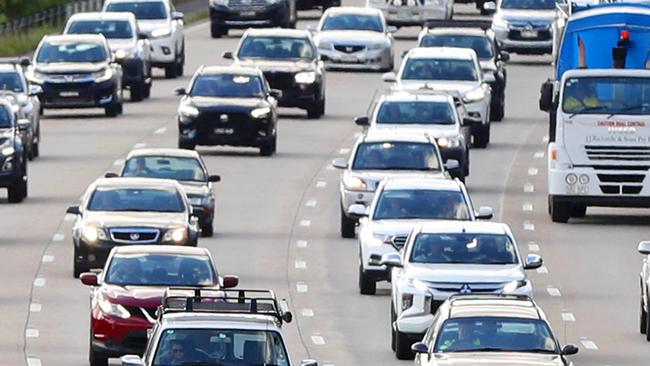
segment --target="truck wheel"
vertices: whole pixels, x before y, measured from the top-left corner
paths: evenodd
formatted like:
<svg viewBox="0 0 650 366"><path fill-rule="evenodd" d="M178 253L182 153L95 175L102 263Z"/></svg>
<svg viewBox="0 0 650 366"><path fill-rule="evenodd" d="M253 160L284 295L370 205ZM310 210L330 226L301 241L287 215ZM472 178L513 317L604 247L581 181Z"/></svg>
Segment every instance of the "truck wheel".
<svg viewBox="0 0 650 366"><path fill-rule="evenodd" d="M403 360L413 359L414 355L411 349L412 344L408 336L404 333L402 333L397 330L395 333L395 354L398 359Z"/></svg>
<svg viewBox="0 0 650 366"><path fill-rule="evenodd" d="M341 220L340 227L341 237L346 238L355 238L355 232L356 224L357 220L353 218L348 218L341 207Z"/></svg>
<svg viewBox="0 0 650 366"><path fill-rule="evenodd" d="M477 131L473 134L473 146L480 148L486 148L490 141L490 125L488 122L487 126L483 125L477 127Z"/></svg>
<svg viewBox="0 0 650 366"><path fill-rule="evenodd" d="M571 203L565 202L559 202L554 196L549 196L549 210L552 221L558 223L567 223L570 217L572 206L571 208Z"/></svg>
<svg viewBox="0 0 650 366"><path fill-rule="evenodd" d="M641 298L640 303L640 315L639 319L640 331L641 334L646 334L647 330L647 313L644 307L643 301Z"/></svg>
<svg viewBox="0 0 650 366"><path fill-rule="evenodd" d="M362 264L360 262L358 272L359 280L359 284L360 294L365 295L374 295L376 292L376 281L368 276L364 273Z"/></svg>
<svg viewBox="0 0 650 366"><path fill-rule="evenodd" d="M571 217L582 218L584 218L586 215L587 206L584 204L572 204L571 211Z"/></svg>

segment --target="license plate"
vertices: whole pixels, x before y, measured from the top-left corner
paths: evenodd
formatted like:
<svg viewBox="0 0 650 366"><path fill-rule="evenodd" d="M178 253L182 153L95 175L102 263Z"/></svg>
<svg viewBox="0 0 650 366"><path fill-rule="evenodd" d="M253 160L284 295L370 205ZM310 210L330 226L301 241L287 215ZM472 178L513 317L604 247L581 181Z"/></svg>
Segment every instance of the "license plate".
<svg viewBox="0 0 650 366"><path fill-rule="evenodd" d="M63 91L65 92L61 92L58 94L62 97L77 97L79 96L79 92L75 91Z"/></svg>
<svg viewBox="0 0 650 366"><path fill-rule="evenodd" d="M345 55L345 54L341 56L341 60L342 62L355 63L359 61L358 57L350 55Z"/></svg>
<svg viewBox="0 0 650 366"><path fill-rule="evenodd" d="M586 185L577 184L575 185L567 185L566 187L567 193L577 195L584 195L588 194L588 186Z"/></svg>
<svg viewBox="0 0 650 366"><path fill-rule="evenodd" d="M537 38L538 36L538 32L533 30L522 30L521 32L521 36L524 38Z"/></svg>
<svg viewBox="0 0 650 366"><path fill-rule="evenodd" d="M214 128L214 133L220 135L231 135L234 133L234 129L230 128L216 128L215 130Z"/></svg>
<svg viewBox="0 0 650 366"><path fill-rule="evenodd" d="M241 13L240 11L240 16L245 17L253 17L257 14L253 11L242 11Z"/></svg>

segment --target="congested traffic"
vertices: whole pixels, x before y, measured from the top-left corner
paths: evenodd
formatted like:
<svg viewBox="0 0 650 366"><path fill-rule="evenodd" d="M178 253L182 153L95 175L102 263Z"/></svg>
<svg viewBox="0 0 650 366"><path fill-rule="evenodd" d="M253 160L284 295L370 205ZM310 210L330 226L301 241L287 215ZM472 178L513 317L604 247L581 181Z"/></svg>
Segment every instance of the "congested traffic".
<svg viewBox="0 0 650 366"><path fill-rule="evenodd" d="M648 61L650 6L636 3L574 3L561 0L478 0L471 5L446 1L401 1L209 0L207 21L190 26L171 0L104 0L103 11L72 14L61 34L45 35L31 56L0 61L0 188L6 188L8 204L0 204L0 215L31 240L21 257L5 251L6 276L27 283L28 293L12 288L6 311L17 318L5 332L22 331L22 350L6 364L121 366L396 365L571 365L645 364L642 350L650 335L650 246L646 230L650 190L644 183L650 169L650 74ZM7 227L5 237L15 239L16 233Z"/></svg>

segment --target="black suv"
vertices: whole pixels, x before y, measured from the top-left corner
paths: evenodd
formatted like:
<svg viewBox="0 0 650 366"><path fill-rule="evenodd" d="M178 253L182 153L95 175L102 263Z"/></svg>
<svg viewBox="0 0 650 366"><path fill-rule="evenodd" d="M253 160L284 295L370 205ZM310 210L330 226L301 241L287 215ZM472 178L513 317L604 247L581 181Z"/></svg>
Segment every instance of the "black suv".
<svg viewBox="0 0 650 366"><path fill-rule="evenodd" d="M281 97L281 92L270 89L261 72L253 68L212 66L199 68L191 81L189 91L182 88L175 89L176 94L182 97L178 110L179 137L178 146L184 149L194 149L196 145L222 145L260 147L260 155L267 156L271 155L276 151L277 131L277 99Z"/></svg>
<svg viewBox="0 0 650 366"><path fill-rule="evenodd" d="M448 47L471 48L476 52L484 74L493 74L495 81L490 83L492 94L490 116L490 121L500 121L504 118L505 108L506 70L505 63L510 60L510 55L505 51L500 50L493 31L490 29L492 21L468 20L454 20L450 21L428 21L426 27L419 35L419 47Z"/></svg>
<svg viewBox="0 0 650 366"><path fill-rule="evenodd" d="M296 0L209 0L209 8L211 36L214 38L219 38L228 34L229 29L246 29L250 27L274 27L295 28L297 21L297 9Z"/></svg>
<svg viewBox="0 0 650 366"><path fill-rule="evenodd" d="M12 203L18 203L27 197L27 152L25 147L31 137L31 122L26 119L17 119L17 115L13 110L13 106L10 102L0 99L0 187L7 188L8 192L8 200Z"/></svg>
<svg viewBox="0 0 650 366"><path fill-rule="evenodd" d="M35 52L32 64L28 70L27 77L31 84L41 86L43 91L40 97L41 105L45 108L103 108L107 116L114 117L122 113L122 68L114 60L107 41L102 35L56 35L58 36L44 36Z"/></svg>
<svg viewBox="0 0 650 366"><path fill-rule="evenodd" d="M261 69L271 88L280 90L282 94L278 104L283 107L294 107L306 110L309 118L319 118L325 113L325 69L309 31L301 30L273 29L249 29L243 34L235 56L230 52L225 52L223 57L227 59L234 59L236 64L240 66L256 67Z"/></svg>

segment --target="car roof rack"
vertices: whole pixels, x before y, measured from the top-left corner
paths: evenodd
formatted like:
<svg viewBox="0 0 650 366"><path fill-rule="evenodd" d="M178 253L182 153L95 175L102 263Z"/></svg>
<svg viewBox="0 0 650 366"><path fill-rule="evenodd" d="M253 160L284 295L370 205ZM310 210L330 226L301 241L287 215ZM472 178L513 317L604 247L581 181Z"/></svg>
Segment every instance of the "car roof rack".
<svg viewBox="0 0 650 366"><path fill-rule="evenodd" d="M0 64L8 64L19 65L23 67L27 67L31 64L31 60L27 57L0 57Z"/></svg>
<svg viewBox="0 0 650 366"><path fill-rule="evenodd" d="M166 314L175 313L196 313L229 314L261 315L274 317L279 323L291 323L293 314L288 310L288 305L284 299L279 301L272 290L254 289L223 289L188 287L170 287L165 290L162 302L158 312L158 320Z"/></svg>
<svg viewBox="0 0 650 366"><path fill-rule="evenodd" d="M500 293L490 294L462 294L458 293L452 295L448 298L450 305L454 303L453 302L461 300L475 300L496 299L500 299L521 300L530 302L533 306L539 318L542 319L543 317L539 307L535 301L531 297L527 295L509 294ZM449 311L449 316L451 316L451 305Z"/></svg>
<svg viewBox="0 0 650 366"><path fill-rule="evenodd" d="M459 20L453 19L455 20L430 20L425 22L425 27L430 29L433 28L476 28L484 30L490 29L492 24L492 20L485 20L463 19Z"/></svg>

